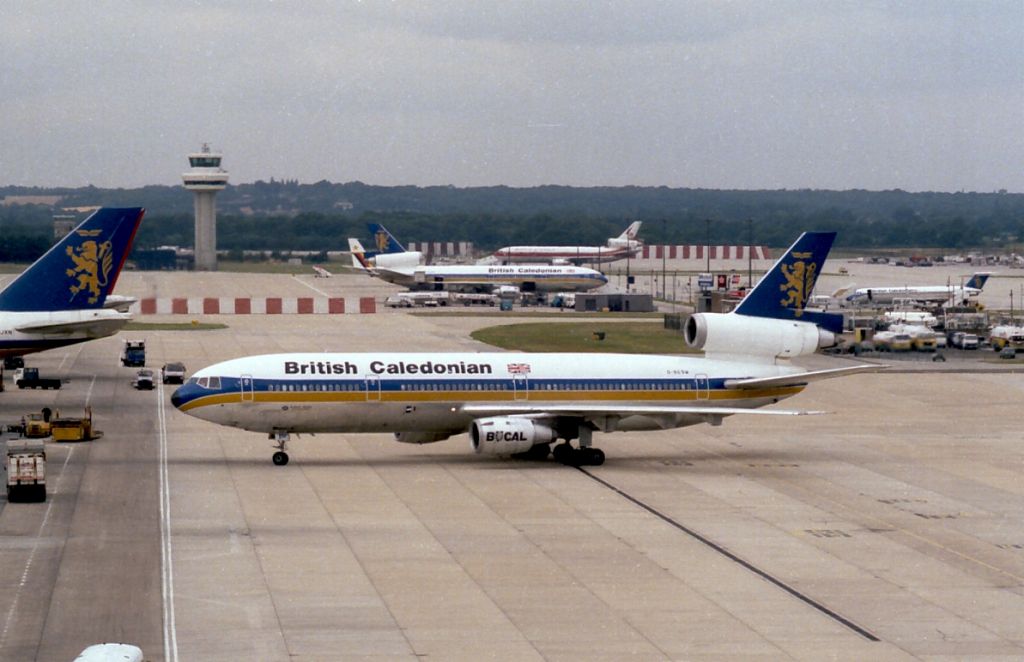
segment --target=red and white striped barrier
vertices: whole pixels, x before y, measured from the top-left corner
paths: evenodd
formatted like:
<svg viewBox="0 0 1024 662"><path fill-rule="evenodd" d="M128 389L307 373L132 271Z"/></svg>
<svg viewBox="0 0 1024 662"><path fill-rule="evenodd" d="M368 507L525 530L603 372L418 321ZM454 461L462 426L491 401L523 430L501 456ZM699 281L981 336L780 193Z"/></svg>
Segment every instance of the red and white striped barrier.
<svg viewBox="0 0 1024 662"><path fill-rule="evenodd" d="M148 298L140 299L129 308L130 312L137 315L168 314L195 315L218 315L329 314L368 314L376 312L376 300L372 297L271 297L261 298L239 297L199 297L183 298Z"/></svg>
<svg viewBox="0 0 1024 662"><path fill-rule="evenodd" d="M408 242L406 246L407 250L412 251L419 251L427 255L439 257L468 257L473 255L473 242Z"/></svg>
<svg viewBox="0 0 1024 662"><path fill-rule="evenodd" d="M710 246L700 245L645 245L637 259L659 259L705 260L709 251L711 260L748 260L748 247L753 260L772 260L770 250L765 246L725 245L714 245Z"/></svg>

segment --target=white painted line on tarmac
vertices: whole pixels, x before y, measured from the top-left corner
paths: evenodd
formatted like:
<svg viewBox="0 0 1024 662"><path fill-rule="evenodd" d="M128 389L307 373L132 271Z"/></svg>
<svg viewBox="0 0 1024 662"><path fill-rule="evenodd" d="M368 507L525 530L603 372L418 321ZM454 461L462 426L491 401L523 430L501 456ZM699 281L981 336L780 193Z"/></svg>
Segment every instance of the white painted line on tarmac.
<svg viewBox="0 0 1024 662"><path fill-rule="evenodd" d="M159 445L159 482L160 504L161 544L162 594L163 609L164 659L168 662L178 662L178 656L174 604L173 569L169 483L167 456L167 435L164 387L162 379L157 381L157 398Z"/></svg>
<svg viewBox="0 0 1024 662"><path fill-rule="evenodd" d="M11 605L6 615L4 627L0 636L0 650L6 643L9 631L15 616L20 596L27 583L43 532L49 520L54 502L52 498L48 498L47 508L34 540L32 548L21 577ZM69 460L75 448L69 447L65 460L62 466L60 477L51 494L51 495L59 493L60 483L64 478Z"/></svg>
<svg viewBox="0 0 1024 662"><path fill-rule="evenodd" d="M324 297L329 298L332 296L311 284L293 275L292 278L301 284L311 289L319 294Z"/></svg>

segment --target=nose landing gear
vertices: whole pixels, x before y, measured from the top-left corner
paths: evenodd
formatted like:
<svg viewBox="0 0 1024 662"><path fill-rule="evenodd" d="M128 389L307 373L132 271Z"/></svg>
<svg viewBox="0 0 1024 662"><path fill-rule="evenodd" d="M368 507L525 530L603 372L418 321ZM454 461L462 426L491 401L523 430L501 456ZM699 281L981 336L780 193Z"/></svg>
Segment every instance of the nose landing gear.
<svg viewBox="0 0 1024 662"><path fill-rule="evenodd" d="M272 456L272 461L274 465L279 466L287 465L289 461L289 457L285 450L286 444L290 439L288 431L284 430L275 430L269 437L275 440L277 451Z"/></svg>

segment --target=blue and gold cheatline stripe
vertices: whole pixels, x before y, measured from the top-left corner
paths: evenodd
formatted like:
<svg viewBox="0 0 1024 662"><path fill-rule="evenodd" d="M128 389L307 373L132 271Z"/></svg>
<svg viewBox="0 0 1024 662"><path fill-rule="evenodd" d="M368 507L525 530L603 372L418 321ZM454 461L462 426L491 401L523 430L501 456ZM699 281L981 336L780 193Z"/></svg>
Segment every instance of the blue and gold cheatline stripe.
<svg viewBox="0 0 1024 662"><path fill-rule="evenodd" d="M559 405L572 402L601 403L654 402L668 405L701 402L738 402L768 398L783 398L798 394L805 385L795 385L754 389L727 389L722 385L723 379L712 380L709 388L698 388L695 380L674 381L632 380L646 384L657 383L674 387L661 389L641 388L624 388L631 380L573 380L574 383L589 383L602 388L540 388L551 381L530 382L528 389L512 389L510 380L487 380L468 382L464 380L443 380L415 382L380 379L378 387L368 388L364 380L324 381L257 380L252 390L245 389L246 400L258 403L363 403L370 402L399 403L456 402L463 404L510 402ZM221 389L191 398L179 406L182 411L213 405L238 403L242 401L242 392L238 379L222 378ZM462 388L436 388L462 386L468 383L482 385L500 385L501 389L481 390ZM353 386L351 390L317 390L327 384ZM291 386L294 390L271 390L270 384ZM403 390L402 386L418 385L417 390ZM432 385L436 390L422 389Z"/></svg>

